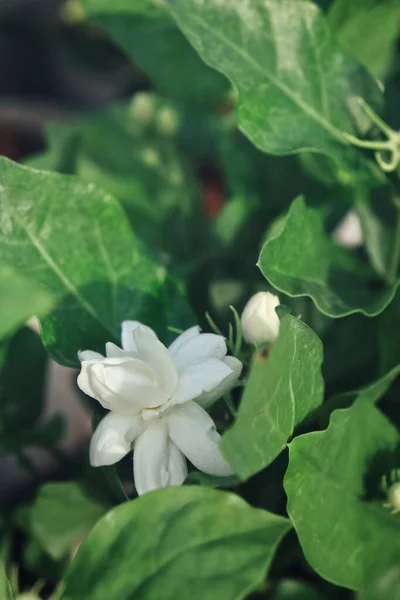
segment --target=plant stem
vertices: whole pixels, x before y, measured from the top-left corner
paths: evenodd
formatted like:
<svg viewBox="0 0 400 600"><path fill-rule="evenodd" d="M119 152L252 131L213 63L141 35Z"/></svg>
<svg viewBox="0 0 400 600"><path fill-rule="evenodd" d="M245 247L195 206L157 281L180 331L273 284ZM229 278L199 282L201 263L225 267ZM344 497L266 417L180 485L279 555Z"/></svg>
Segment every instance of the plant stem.
<svg viewBox="0 0 400 600"><path fill-rule="evenodd" d="M229 412L233 418L236 418L237 414L236 408L234 407L231 396L232 395L228 394L224 396L224 400Z"/></svg>
<svg viewBox="0 0 400 600"><path fill-rule="evenodd" d="M400 199L396 198L394 202L397 210L397 216L396 223L395 236L393 250L389 267L388 272L389 281L393 283L396 281L400 260Z"/></svg>

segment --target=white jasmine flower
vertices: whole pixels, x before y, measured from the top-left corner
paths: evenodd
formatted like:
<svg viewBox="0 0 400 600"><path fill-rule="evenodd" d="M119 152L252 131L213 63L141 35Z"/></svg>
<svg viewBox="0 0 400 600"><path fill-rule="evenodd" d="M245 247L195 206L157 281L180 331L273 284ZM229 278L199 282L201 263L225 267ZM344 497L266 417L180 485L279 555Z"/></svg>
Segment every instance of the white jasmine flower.
<svg viewBox="0 0 400 600"><path fill-rule="evenodd" d="M192 327L181 335L167 348L160 342L152 329L135 321L125 321L122 325L122 349L111 343L106 343L106 356L89 350L78 352L82 365L77 384L83 392L99 401L102 406L110 411L98 425L90 443L90 461L93 466L111 465L119 461L134 447L134 479L138 494L169 485L181 485L187 474L186 456L199 470L212 475L226 476L232 473L220 450L220 437L211 418L204 409L231 389L240 375L243 366L239 360L227 355L227 347L223 336L200 332L199 327Z"/></svg>
<svg viewBox="0 0 400 600"><path fill-rule="evenodd" d="M250 298L244 309L241 317L241 321L243 336L246 341L250 343L261 344L274 342L278 338L280 322L275 310L280 303L278 297L269 292L259 292Z"/></svg>

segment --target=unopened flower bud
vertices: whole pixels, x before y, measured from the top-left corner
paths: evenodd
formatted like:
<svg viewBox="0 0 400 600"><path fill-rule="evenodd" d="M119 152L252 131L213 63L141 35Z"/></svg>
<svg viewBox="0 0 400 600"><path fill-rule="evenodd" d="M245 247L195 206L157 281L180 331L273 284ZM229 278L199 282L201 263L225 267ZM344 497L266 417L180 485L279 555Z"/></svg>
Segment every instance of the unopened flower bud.
<svg viewBox="0 0 400 600"><path fill-rule="evenodd" d="M274 342L278 336L280 323L277 315L275 309L280 303L278 297L269 292L259 292L250 298L244 309L241 317L241 321L243 336L246 341L257 345Z"/></svg>
<svg viewBox="0 0 400 600"><path fill-rule="evenodd" d="M153 95L149 93L145 92L137 92L133 97L131 101L129 110L131 118L136 122L137 122L144 126L148 125L152 120L154 116L155 112L155 101Z"/></svg>
<svg viewBox="0 0 400 600"><path fill-rule="evenodd" d="M179 116L176 110L167 106L163 106L159 111L156 118L156 122L158 129L160 133L166 136L173 136L176 134L179 127Z"/></svg>

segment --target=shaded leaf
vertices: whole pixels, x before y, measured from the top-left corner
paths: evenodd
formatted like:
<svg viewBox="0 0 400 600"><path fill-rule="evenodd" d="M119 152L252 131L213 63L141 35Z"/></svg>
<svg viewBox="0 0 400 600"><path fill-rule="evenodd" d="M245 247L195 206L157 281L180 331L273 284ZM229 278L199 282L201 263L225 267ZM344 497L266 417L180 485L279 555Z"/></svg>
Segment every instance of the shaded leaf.
<svg viewBox="0 0 400 600"><path fill-rule="evenodd" d="M172 97L194 100L202 100L223 94L228 88L227 82L218 74L204 65L162 6L156 2L136 0L117 0L113 2L104 2L104 0L83 0L88 17L109 35L150 78L158 90Z"/></svg>
<svg viewBox="0 0 400 600"><path fill-rule="evenodd" d="M380 3L373 0L334 0L329 12L329 21L343 47L370 71L372 75L380 79L387 75L395 55L396 45L400 31L400 5L398 0L386 0Z"/></svg>
<svg viewBox="0 0 400 600"><path fill-rule="evenodd" d="M6 357L0 376L0 430L4 429L6 435L14 436L20 429L31 427L36 419L41 416L44 400L44 391L47 362L47 355L37 333L28 327L24 327L16 333L7 346Z"/></svg>
<svg viewBox="0 0 400 600"><path fill-rule="evenodd" d="M69 482L67 483L47 483L41 487L31 508L30 517L30 528L34 537L49 556L57 561L74 550L76 545L82 541L92 527L106 511L107 507L88 496L84 490L76 483Z"/></svg>

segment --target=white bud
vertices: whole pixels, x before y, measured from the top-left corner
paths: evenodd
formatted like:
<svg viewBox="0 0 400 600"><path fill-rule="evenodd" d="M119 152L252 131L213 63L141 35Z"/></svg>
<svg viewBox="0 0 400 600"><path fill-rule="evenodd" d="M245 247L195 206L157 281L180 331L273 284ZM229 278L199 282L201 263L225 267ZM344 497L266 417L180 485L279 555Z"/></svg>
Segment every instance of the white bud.
<svg viewBox="0 0 400 600"><path fill-rule="evenodd" d="M173 136L176 134L179 127L179 116L176 110L170 107L166 106L160 109L158 113L156 118L156 122L158 129L160 133L166 136Z"/></svg>
<svg viewBox="0 0 400 600"><path fill-rule="evenodd" d="M245 340L250 343L261 344L274 342L278 336L280 323L277 315L275 309L280 303L278 297L269 292L259 292L250 298L243 311L241 318L242 331Z"/></svg>
<svg viewBox="0 0 400 600"><path fill-rule="evenodd" d="M133 120L138 122L142 125L148 125L152 120L154 116L155 112L155 100L152 94L145 92L137 92L133 97L130 104L129 111L130 115Z"/></svg>

